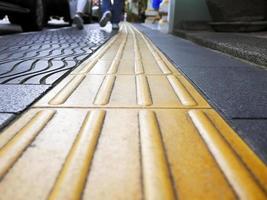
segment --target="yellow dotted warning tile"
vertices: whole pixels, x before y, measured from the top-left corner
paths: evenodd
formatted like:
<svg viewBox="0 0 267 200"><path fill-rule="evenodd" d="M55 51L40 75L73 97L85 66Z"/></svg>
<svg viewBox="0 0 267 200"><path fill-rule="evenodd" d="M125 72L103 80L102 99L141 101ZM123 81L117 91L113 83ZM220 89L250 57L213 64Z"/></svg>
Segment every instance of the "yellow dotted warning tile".
<svg viewBox="0 0 267 200"><path fill-rule="evenodd" d="M179 73L165 55L157 49L151 41L131 25L123 23L120 32L42 98L33 106L0 134L0 200L64 199L146 199L151 200L160 199L211 199L267 199L267 167L216 112L186 78Z"/></svg>

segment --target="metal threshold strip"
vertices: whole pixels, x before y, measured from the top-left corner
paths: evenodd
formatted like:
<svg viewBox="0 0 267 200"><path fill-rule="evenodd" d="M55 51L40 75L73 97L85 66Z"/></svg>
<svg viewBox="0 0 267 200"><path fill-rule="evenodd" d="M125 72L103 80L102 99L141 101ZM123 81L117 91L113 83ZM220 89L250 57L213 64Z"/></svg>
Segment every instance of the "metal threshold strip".
<svg viewBox="0 0 267 200"><path fill-rule="evenodd" d="M165 199L267 199L267 170L266 166L207 102L193 86L151 42L151 41L129 23L123 23L119 32L102 47L0 134L0 199L63 199Z"/></svg>

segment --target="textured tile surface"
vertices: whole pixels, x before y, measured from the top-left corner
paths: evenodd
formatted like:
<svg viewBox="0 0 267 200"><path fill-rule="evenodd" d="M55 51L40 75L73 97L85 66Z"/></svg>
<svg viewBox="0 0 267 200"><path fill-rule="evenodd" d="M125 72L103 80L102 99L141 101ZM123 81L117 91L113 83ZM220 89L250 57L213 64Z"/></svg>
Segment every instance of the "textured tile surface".
<svg viewBox="0 0 267 200"><path fill-rule="evenodd" d="M4 113L0 113L0 129L1 129L8 124L8 122L14 118L16 116L14 114Z"/></svg>
<svg viewBox="0 0 267 200"><path fill-rule="evenodd" d="M157 46L172 60L176 67L182 71L195 85L212 105L226 117L234 127L238 127L237 132L253 149L266 163L266 158L267 152L263 145L266 145L266 134L260 134L265 131L263 125L267 116L267 89L267 71L261 68L245 63L222 54L197 45L189 41L173 36L168 35L146 28L143 26L138 26L154 43ZM257 133L251 134L251 131L257 131ZM246 119L252 119L248 120L248 124L245 123ZM241 119L236 121L232 119ZM262 127L262 131L260 131L260 127Z"/></svg>
<svg viewBox="0 0 267 200"><path fill-rule="evenodd" d="M0 49L0 83L5 84L5 83L12 84L52 84L61 76L63 71L71 70L92 53L109 38L112 34L99 29L98 26L90 25L85 27L85 29L80 31L73 28L61 29L53 31L46 31L22 35L7 36L0 38L0 42L2 46Z"/></svg>
<svg viewBox="0 0 267 200"><path fill-rule="evenodd" d="M68 28L24 34L19 34L8 36L4 36L0 38L0 91L1 97L0 108L0 112L20 112L26 108L43 94L49 86L55 84L63 77L67 74L95 51L114 34L99 29L98 25L86 25L84 30L80 31L73 28ZM0 126L4 124L7 120L0 120ZM7 84L7 86L3 86L3 84Z"/></svg>
<svg viewBox="0 0 267 200"><path fill-rule="evenodd" d="M223 191L225 199L235 199L237 193L241 196L250 197L265 197L257 183L266 184L266 174L257 157L247 157L247 153L251 153L249 149L238 139L230 127L212 110L161 109L157 110L147 109L111 109L107 110L99 109L90 110L74 108L76 109L33 109L26 113L12 126L0 135L0 148L4 146L5 154L0 160L0 175L5 174L0 184L0 192L4 199L18 198L23 199L47 199L64 199L68 197L90 199L136 199L161 197L161 199L174 199L178 194L181 199L195 199L200 198L211 199L219 199ZM20 158L13 164L11 157ZM23 137L25 142L21 143L19 137ZM231 148L228 142L235 146L235 148ZM20 131L21 127L25 127L24 131ZM32 173L29 177L29 167ZM21 192L14 193L14 189ZM229 183L235 184L233 188ZM13 138L14 142L8 142ZM32 143L31 138L35 138Z"/></svg>
<svg viewBox="0 0 267 200"><path fill-rule="evenodd" d="M233 118L267 118L267 77L267 70L262 69L254 67L249 67L245 66L243 67L229 67L221 68L217 67L211 68L205 67L196 69L194 68L186 68L182 70L201 90L208 98L218 109L222 111L225 116L230 119Z"/></svg>
<svg viewBox="0 0 267 200"><path fill-rule="evenodd" d="M15 113L23 111L25 109L43 94L45 93L50 86L48 85L0 85L0 112L10 112Z"/></svg>
<svg viewBox="0 0 267 200"><path fill-rule="evenodd" d="M260 157L267 163L267 154L265 150L266 149L267 139L267 119L234 119L236 120L231 120L231 122L232 126L236 129L245 141L250 145L253 150L257 152Z"/></svg>
<svg viewBox="0 0 267 200"><path fill-rule="evenodd" d="M185 32L186 37L193 41L194 41L204 46L218 50L249 61L260 65L267 66L267 37L266 39L267 34L266 32L252 33L228 33L208 32L202 31L204 32L196 32L198 33L192 32Z"/></svg>
<svg viewBox="0 0 267 200"><path fill-rule="evenodd" d="M138 25L138 28L144 32L155 44L159 48L173 61L174 61L176 65L183 69L187 67L197 67L195 68L204 67L214 67L237 66L244 66L244 63L238 60L224 54L219 53L207 48L202 47L197 45L192 42L183 39L175 36L161 33L157 31L146 28L142 25Z"/></svg>
<svg viewBox="0 0 267 200"><path fill-rule="evenodd" d="M194 88L188 80L179 73L162 53L141 33L127 23L123 23L119 33L76 70L20 117L0 135L0 192L2 199L47 199L51 200L80 199L164 199L168 200L183 199L265 199L267 187L267 170L266 166L219 115L215 110L210 107ZM146 69L153 69L147 61L152 59L155 63L153 72ZM123 60L127 60L129 65L121 66Z"/></svg>

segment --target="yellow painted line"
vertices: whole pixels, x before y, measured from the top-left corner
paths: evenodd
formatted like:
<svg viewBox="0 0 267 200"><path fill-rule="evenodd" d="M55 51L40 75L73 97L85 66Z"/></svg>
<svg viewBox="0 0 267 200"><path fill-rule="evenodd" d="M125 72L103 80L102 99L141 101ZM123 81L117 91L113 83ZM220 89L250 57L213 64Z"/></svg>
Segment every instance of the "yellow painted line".
<svg viewBox="0 0 267 200"><path fill-rule="evenodd" d="M173 89L183 105L189 106L193 106L197 105L196 101L194 99L181 82L173 75L168 75L167 77Z"/></svg>
<svg viewBox="0 0 267 200"><path fill-rule="evenodd" d="M146 106L152 105L152 99L150 91L149 86L147 79L145 75L137 75L136 78L137 95L137 101L139 105Z"/></svg>
<svg viewBox="0 0 267 200"><path fill-rule="evenodd" d="M189 111L189 115L200 134L206 143L209 149L215 158L226 177L238 195L240 199L266 199L267 197L254 180L252 176L241 162L221 136L218 130L214 126L206 115L201 111Z"/></svg>
<svg viewBox="0 0 267 200"><path fill-rule="evenodd" d="M67 199L72 200L80 199L82 194L91 163L95 150L97 143L99 137L101 132L102 126L105 116L105 111L91 111L86 117L83 124L81 129L70 151L62 170L61 171L53 189L48 199L51 200L63 200Z"/></svg>
<svg viewBox="0 0 267 200"><path fill-rule="evenodd" d="M163 143L161 139L161 135L157 120L154 111L140 111L139 115L141 148L144 187L144 193L145 199L150 200L163 200L161 199L168 200L175 199L175 194L173 189L169 171L168 168L168 162L164 153Z"/></svg>
<svg viewBox="0 0 267 200"><path fill-rule="evenodd" d="M54 111L48 111L50 110L46 111L41 111L36 114L23 128L19 130L15 136L6 144L0 149L0 178L2 178L5 174L17 160L21 155L23 152L31 143L39 133L46 125L51 119L55 113Z"/></svg>
<svg viewBox="0 0 267 200"><path fill-rule="evenodd" d="M73 77L73 79L68 82L65 87L61 90L60 91L49 103L49 104L54 105L58 105L64 103L68 98L81 83L85 77L85 75L82 75L78 76Z"/></svg>
<svg viewBox="0 0 267 200"><path fill-rule="evenodd" d="M112 91L114 83L116 79L116 76L114 75L107 75L103 81L103 82L99 90L94 102L95 105L103 105L108 104Z"/></svg>

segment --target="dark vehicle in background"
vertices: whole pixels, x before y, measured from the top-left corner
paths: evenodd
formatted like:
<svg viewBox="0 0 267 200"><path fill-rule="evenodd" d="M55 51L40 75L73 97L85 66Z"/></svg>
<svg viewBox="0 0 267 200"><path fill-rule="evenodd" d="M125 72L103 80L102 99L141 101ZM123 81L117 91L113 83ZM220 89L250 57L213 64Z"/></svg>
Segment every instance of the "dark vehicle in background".
<svg viewBox="0 0 267 200"><path fill-rule="evenodd" d="M18 24L22 26L23 31L36 31L41 30L47 23L51 17L63 17L64 21L67 21L71 23L69 1L78 1L76 0L0 0L0 20L8 14L9 21L14 24ZM91 16L91 6L89 7L85 17L85 21L89 23ZM91 5L91 0L89 0L90 4Z"/></svg>

